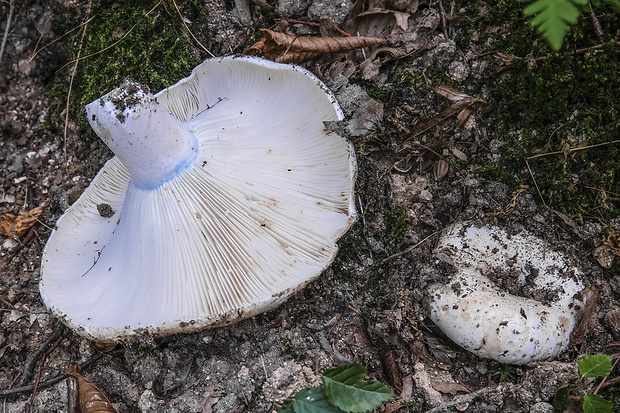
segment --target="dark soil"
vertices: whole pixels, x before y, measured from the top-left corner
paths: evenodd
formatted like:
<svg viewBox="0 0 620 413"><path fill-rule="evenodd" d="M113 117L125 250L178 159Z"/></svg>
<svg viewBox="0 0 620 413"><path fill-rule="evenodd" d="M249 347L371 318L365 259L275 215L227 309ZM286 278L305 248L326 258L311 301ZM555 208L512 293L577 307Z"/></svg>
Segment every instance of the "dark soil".
<svg viewBox="0 0 620 413"><path fill-rule="evenodd" d="M492 54L522 51L507 45L507 22L515 19L502 4L469 6L395 1L375 2L385 12L350 20L354 3L316 0L270 1L272 10L241 1L176 2L191 18L190 27L204 27L198 36L214 55L238 54L260 37L257 30L285 20L321 23L323 34L332 35L334 25L350 32L389 38L393 48L370 59L372 49L323 57L302 63L332 88L348 119L331 127L346 135L357 147L359 168L357 187L361 217L340 241L340 252L332 266L314 282L277 309L230 326L100 349L71 331L48 313L38 293L41 254L54 224L113 154L87 130L80 108L70 107L65 139L66 94L74 65L66 66L80 41L79 30L30 59L35 50L64 34L51 31L53 19L70 19L61 24L73 28L84 21L86 6L73 1L16 0L0 72L0 213L17 215L41 206L43 213L23 236L2 236L0 247L0 394L5 412L67 412L72 405L70 388L62 373L72 363L84 364L84 375L104 392L119 412L274 412L302 388L320 384L321 371L354 361L367 367L371 379L391 384L400 398L378 411L489 412L552 412L552 399L559 388L570 385L578 396L576 359L587 353L603 353L620 339L620 273L617 260L620 224L615 165L603 171L610 186L593 193L585 189L593 169L569 149L590 141L584 131L575 128L565 142L564 166L550 165L556 179L540 198L523 157L558 150L558 146L535 145L525 139L525 125L503 128L517 118L494 119L489 113L505 104L494 90L508 76L533 76L525 65L503 66ZM448 340L429 319L425 304L427 283L447 280L455 269L432 253L442 229L455 221L478 220L516 231L528 230L568 256L584 275L584 282L599 299L589 310L584 330L556 360L511 368L469 353ZM432 89L441 83L486 102L473 103L470 119L458 126L456 116L447 117L414 136L420 124L442 113L452 103ZM301 35L319 33L319 26L291 22L277 27ZM87 61L76 82L72 101L81 102L89 68ZM531 32L534 58L548 52L543 39ZM185 34L196 62L209 56ZM0 3L0 34L5 32L9 1ZM189 74L189 70L172 81L164 76L150 87L157 90ZM169 21L179 22L173 3L164 1ZM619 28L610 17L605 33L613 35ZM578 210L571 207L588 198L596 201ZM609 111L620 112L620 103L610 98ZM548 202L555 195L569 202L559 205ZM565 49L553 59L574 58ZM599 42L592 36L581 41L594 46ZM603 125L618 135L618 125ZM613 144L592 150L612 151ZM497 285L510 283L498 278Z"/></svg>

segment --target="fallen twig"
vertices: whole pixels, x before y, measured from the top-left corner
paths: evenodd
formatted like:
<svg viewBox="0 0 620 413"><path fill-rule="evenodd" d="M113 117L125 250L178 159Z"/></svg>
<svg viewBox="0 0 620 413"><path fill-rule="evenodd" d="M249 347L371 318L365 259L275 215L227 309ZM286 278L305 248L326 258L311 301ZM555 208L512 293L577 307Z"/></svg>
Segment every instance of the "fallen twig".
<svg viewBox="0 0 620 413"><path fill-rule="evenodd" d="M39 44L42 37L44 33L42 33L36 46L31 57L29 58L28 63L30 63L39 53L45 49L63 38L74 31L93 20L96 16L93 16L87 20L86 21L81 23L77 26L51 41L41 48L37 50Z"/></svg>
<svg viewBox="0 0 620 413"><path fill-rule="evenodd" d="M604 34L601 24L593 8L591 3L590 2L589 16L594 28L595 33L599 40L603 38Z"/></svg>
<svg viewBox="0 0 620 413"><path fill-rule="evenodd" d="M1 64L8 36L10 29L11 21L13 16L15 3L15 0L10 0L9 5L9 12L7 16L7 21L3 38L2 43L0 47L0 64Z"/></svg>
<svg viewBox="0 0 620 413"><path fill-rule="evenodd" d="M54 342L60 337L60 330L56 329L38 349L33 352L27 357L18 386L23 386L31 380L34 369L36 363L52 344Z"/></svg>
<svg viewBox="0 0 620 413"><path fill-rule="evenodd" d="M20 243L10 250L8 256L3 260L2 265L4 266L9 264L13 259L31 240L35 234L35 228L31 226L28 233L25 238L21 241L18 242Z"/></svg>
<svg viewBox="0 0 620 413"><path fill-rule="evenodd" d="M599 50L603 48L606 44L600 44L592 46L575 50L570 53L574 55L583 54L593 50ZM526 60L532 63L538 63L543 61L547 59L547 56L543 56L531 59L514 56L513 59L516 60ZM497 69L496 74L498 74L510 69L515 68L510 61L506 62L505 61L505 65ZM620 41L617 40L612 43L617 46L620 46Z"/></svg>
<svg viewBox="0 0 620 413"><path fill-rule="evenodd" d="M73 32L86 24L91 23L89 22L97 16L92 16L91 18L79 24L61 36L58 37L53 40L41 48L37 50L41 41L41 37L43 37L43 33L39 36L39 40L32 53L32 55L28 61L29 64L35 57L44 50L58 41L67 35Z"/></svg>
<svg viewBox="0 0 620 413"><path fill-rule="evenodd" d="M40 381L42 369L49 354L53 352L61 341L62 337L58 337L52 345L43 355L39 363L39 367L35 378L34 387L33 391L29 399L31 403L33 402L37 392Z"/></svg>
<svg viewBox="0 0 620 413"><path fill-rule="evenodd" d="M5 397L15 395L24 392L29 392L34 391L35 387L34 383L29 385L20 386L7 389L0 389L0 397ZM38 389L42 389L50 387L56 384L65 379L68 376L62 372L61 374L39 383L37 387ZM97 361L102 357L103 357L104 353L97 353L79 365L81 369L83 369Z"/></svg>
<svg viewBox="0 0 620 413"><path fill-rule="evenodd" d="M382 264L396 259L408 254L415 249L432 237L439 233L439 231L435 231L423 239L419 242L411 246L400 252L394 254L381 261Z"/></svg>
<svg viewBox="0 0 620 413"><path fill-rule="evenodd" d="M38 49L40 43L43 37L47 31L49 26L48 26L54 14L50 14L50 15L44 24L39 37L35 46L35 48L31 57L29 58L28 63L30 63L38 53L37 49ZM39 51L44 49L47 45L42 48Z"/></svg>

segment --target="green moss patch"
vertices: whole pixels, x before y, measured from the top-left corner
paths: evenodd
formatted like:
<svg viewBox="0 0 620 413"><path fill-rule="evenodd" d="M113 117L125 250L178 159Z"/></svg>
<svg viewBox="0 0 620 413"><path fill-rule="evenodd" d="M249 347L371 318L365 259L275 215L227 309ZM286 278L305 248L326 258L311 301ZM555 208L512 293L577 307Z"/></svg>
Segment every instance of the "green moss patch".
<svg viewBox="0 0 620 413"><path fill-rule="evenodd" d="M82 107L118 86L128 77L147 85L155 92L173 84L190 74L192 69L204 59L192 42L172 2L168 1L161 2L144 0L132 2L120 2L97 0L92 3L91 11L86 16L80 7L70 8L59 6L55 9L53 32L61 34L67 32L86 20L92 18L88 23L80 51L81 27L66 37L63 45L70 59L76 59L80 53L80 60L72 88L71 118L78 119L82 129L87 129L85 120L80 113ZM68 79L62 78L55 81L47 90L55 101L66 96ZM201 8L191 2L177 2L181 8L184 16L190 19L199 18ZM206 31L200 30L203 39ZM192 31L198 27L193 24Z"/></svg>
<svg viewBox="0 0 620 413"><path fill-rule="evenodd" d="M620 75L620 47L609 42L600 47L586 51L581 49L598 44L589 20L583 19L570 32L566 46L560 53L551 53L538 34L534 33L525 21L507 23L507 35L497 42L497 52L516 54L522 58L531 53L535 57L544 56L544 60L528 65L527 59L512 61L512 68L497 76L498 81L490 88L490 97L483 113L491 129L489 135L503 143L502 164L489 165L485 172L491 172L494 178L511 178L513 184L524 180L517 177L530 176L525 164L528 157L530 167L545 203L553 208L575 217L617 214L619 205L609 201L603 193L620 193L620 144L608 144L620 138ZM618 15L604 11L599 16L608 33L615 33L620 27ZM512 9L504 12L511 16Z"/></svg>

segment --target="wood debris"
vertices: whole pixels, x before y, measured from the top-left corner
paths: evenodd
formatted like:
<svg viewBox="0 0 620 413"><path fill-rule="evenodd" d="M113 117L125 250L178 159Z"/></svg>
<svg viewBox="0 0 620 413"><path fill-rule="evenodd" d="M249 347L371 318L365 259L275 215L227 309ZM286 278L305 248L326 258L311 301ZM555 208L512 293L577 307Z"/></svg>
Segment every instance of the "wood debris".
<svg viewBox="0 0 620 413"><path fill-rule="evenodd" d="M382 38L359 36L325 37L295 36L266 29L259 29L264 33L264 37L259 41L246 50L245 54L259 56L280 63L299 63L306 60L314 59L322 55L331 54L350 51L358 48L379 46L387 44L387 40Z"/></svg>

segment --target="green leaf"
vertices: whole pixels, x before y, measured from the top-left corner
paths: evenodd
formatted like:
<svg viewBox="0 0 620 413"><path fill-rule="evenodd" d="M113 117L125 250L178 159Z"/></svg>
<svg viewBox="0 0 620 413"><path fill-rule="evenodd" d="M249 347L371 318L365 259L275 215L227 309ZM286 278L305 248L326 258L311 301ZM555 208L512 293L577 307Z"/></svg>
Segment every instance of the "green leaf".
<svg viewBox="0 0 620 413"><path fill-rule="evenodd" d="M612 403L601 396L597 394L584 394L583 407L584 413L612 413Z"/></svg>
<svg viewBox="0 0 620 413"><path fill-rule="evenodd" d="M529 16L536 15L531 24L537 27L553 48L558 51L561 48L564 38L570 29L570 24L575 24L582 13L582 7L588 3L588 0L536 0L524 9L524 15Z"/></svg>
<svg viewBox="0 0 620 413"><path fill-rule="evenodd" d="M605 2L611 6L614 10L616 13L620 13L620 1L618 0L605 0Z"/></svg>
<svg viewBox="0 0 620 413"><path fill-rule="evenodd" d="M346 412L353 413L367 412L379 406L394 397L394 393L390 390L388 386L378 382L366 382L362 380L367 373L367 370L359 364L355 363L338 367L325 372L323 378L324 389L330 402L341 409Z"/></svg>
<svg viewBox="0 0 620 413"><path fill-rule="evenodd" d="M578 360L578 366L580 374L584 377L603 377L608 375L611 371L612 366L611 363L611 357L606 355L594 355L590 354L585 356Z"/></svg>
<svg viewBox="0 0 620 413"><path fill-rule="evenodd" d="M293 401L279 410L279 413L342 413L342 411L330 403L324 390L320 387L311 387L299 391L294 397Z"/></svg>
<svg viewBox="0 0 620 413"><path fill-rule="evenodd" d="M567 408L569 402L569 398L571 390L569 387L564 387L559 389L556 393L552 402L552 404L556 411L560 412L564 412Z"/></svg>

